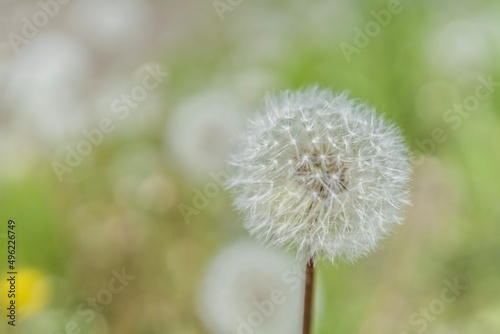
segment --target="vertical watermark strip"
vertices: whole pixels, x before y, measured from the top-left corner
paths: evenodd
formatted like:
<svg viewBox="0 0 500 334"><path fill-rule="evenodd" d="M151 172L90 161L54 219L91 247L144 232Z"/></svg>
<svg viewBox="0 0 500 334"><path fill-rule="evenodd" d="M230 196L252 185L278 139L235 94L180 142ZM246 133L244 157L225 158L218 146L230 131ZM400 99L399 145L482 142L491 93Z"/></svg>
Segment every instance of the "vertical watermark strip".
<svg viewBox="0 0 500 334"><path fill-rule="evenodd" d="M17 293L17 274L16 253L17 249L16 236L16 224L14 220L8 220L7 225L7 270L6 274L7 278L7 295L8 307L6 308L7 314L6 313L7 321L8 325L15 327L16 326L17 316L16 293Z"/></svg>

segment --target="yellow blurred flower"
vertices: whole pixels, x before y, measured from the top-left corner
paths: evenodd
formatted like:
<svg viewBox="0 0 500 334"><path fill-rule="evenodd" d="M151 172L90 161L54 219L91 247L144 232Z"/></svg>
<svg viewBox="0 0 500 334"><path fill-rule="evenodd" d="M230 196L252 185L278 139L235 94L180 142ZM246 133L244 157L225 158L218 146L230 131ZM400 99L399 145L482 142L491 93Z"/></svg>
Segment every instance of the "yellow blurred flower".
<svg viewBox="0 0 500 334"><path fill-rule="evenodd" d="M10 305L11 300L15 300L17 317L25 317L36 313L44 309L50 300L52 293L52 286L50 280L47 275L35 268L22 268L17 271L17 275L15 275L15 292L14 294L8 279L13 276L6 274L4 277L0 286L1 291L0 300L0 304L3 310Z"/></svg>

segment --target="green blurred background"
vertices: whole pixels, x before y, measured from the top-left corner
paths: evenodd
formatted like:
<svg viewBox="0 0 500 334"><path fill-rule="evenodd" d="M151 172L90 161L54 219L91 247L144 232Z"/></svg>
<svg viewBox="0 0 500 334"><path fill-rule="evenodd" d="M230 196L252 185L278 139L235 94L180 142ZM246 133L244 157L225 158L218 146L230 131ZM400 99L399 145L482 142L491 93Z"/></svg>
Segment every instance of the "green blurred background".
<svg viewBox="0 0 500 334"><path fill-rule="evenodd" d="M498 204L500 180L500 36L500 3L496 1L359 1L335 0L310 2L229 0L145 1L133 0L15 1L3 0L0 6L1 19L0 72L0 274L7 272L6 234L8 218L17 222L18 325L11 329L2 312L0 333L112 333L237 334L239 329L223 329L229 313L241 307L244 319L252 310L252 296L273 290L273 281L265 277L281 277L279 272L264 265L251 275L265 278L234 282L245 275L246 257L225 264L232 273L215 269L229 290L207 284L210 268L218 268L213 261L236 242L250 242L228 195L209 175L223 171L229 144L242 121L260 106L264 94L316 84L337 91L349 91L351 96L372 105L402 128L414 155L413 204L408 210L406 222L384 241L379 251L353 265L320 263L317 313L314 334L347 333L468 333L495 334L500 332L500 208ZM87 139L84 132L98 129L103 119L110 119L114 129L97 137L88 154L58 177L54 162L66 165L69 152ZM103 291L122 268L134 278L93 314L80 305L93 297L111 295ZM273 314L251 333L295 334L301 331L265 325L273 320ZM455 281L465 287L452 302L442 302L442 290ZM168 73L154 89L140 90L155 69ZM206 313L209 295L222 296L213 302L217 312ZM124 96L147 92L124 108ZM233 287L248 292L234 305ZM285 309L284 318L294 322L301 316ZM5 310L6 286L2 279L0 301ZM269 253L287 263L288 255Z"/></svg>

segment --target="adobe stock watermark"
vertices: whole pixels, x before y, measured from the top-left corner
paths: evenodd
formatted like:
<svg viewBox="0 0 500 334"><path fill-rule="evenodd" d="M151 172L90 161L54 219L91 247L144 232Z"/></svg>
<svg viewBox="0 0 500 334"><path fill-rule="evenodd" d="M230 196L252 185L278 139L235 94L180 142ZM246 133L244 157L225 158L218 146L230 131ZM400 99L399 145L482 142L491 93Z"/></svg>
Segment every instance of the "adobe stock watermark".
<svg viewBox="0 0 500 334"><path fill-rule="evenodd" d="M161 70L160 65L156 65L155 69L151 64L145 67L145 74L140 84L134 86L129 93L125 93L111 102L110 108L115 118L104 118L99 122L98 126L89 130L85 129L80 133L86 138L81 140L73 146L67 144L64 148L65 152L64 162L54 160L51 165L59 181L63 182L63 177L66 173L70 173L81 164L84 158L92 154L94 148L102 143L105 136L113 132L117 128L117 123L123 121L130 115L131 111L135 109L148 97L150 93L158 88L168 75L168 73Z"/></svg>
<svg viewBox="0 0 500 334"><path fill-rule="evenodd" d="M362 50L368 47L373 39L380 35L382 29L390 25L394 16L403 13L404 7L401 3L401 0L389 0L386 9L377 10L373 10L369 13L373 18L373 20L368 21L363 28L357 27L354 28L354 35L352 44L341 42L339 46L345 59L350 63L354 54L358 54L362 52Z"/></svg>
<svg viewBox="0 0 500 334"><path fill-rule="evenodd" d="M403 331L398 334L409 334L415 332L422 333L427 330L431 322L435 321L439 315L443 313L448 305L456 301L459 296L465 291L467 287L459 284L458 280L456 277L452 284L449 280L444 280L443 284L446 287L442 289L439 298L432 299L426 307L420 307L418 311L411 314L408 321L411 331Z"/></svg>
<svg viewBox="0 0 500 334"><path fill-rule="evenodd" d="M192 189L193 195L192 201L190 205L183 203L179 204L178 208L186 223L190 224L190 217L194 215L199 215L201 211L205 209L209 205L210 201L219 195L224 188L224 184L230 177L228 172L224 170L217 172L210 172L209 177L213 180L207 183L201 188L196 187Z"/></svg>
<svg viewBox="0 0 500 334"><path fill-rule="evenodd" d="M475 87L474 94L466 97L459 103L454 104L452 108L447 109L443 114L443 119L445 123L450 124L451 130L456 130L460 128L464 120L469 118L473 113L479 109L481 103L489 99L493 94L496 87L500 86L500 83L493 81L491 74L488 78L478 77L479 84ZM412 165L417 166L421 165L425 159L425 155L432 155L436 153L438 145L447 141L449 137L447 131L441 127L436 127L431 133L430 137L420 140L416 139L414 142L420 154L420 157L414 156L411 161Z"/></svg>
<svg viewBox="0 0 500 334"><path fill-rule="evenodd" d="M255 309L244 318L240 316L236 319L238 323L236 330L236 332L225 332L221 334L253 334L255 330L264 325L265 320L273 316L280 305L286 304L287 296L286 292L278 289L273 289L270 293L268 298L258 302L255 298L251 301ZM281 279L289 292L293 293L299 291L303 285L305 278L305 274L304 272L288 270L282 275Z"/></svg>
<svg viewBox="0 0 500 334"><path fill-rule="evenodd" d="M105 288L101 289L94 297L87 298L85 302L83 302L77 306L76 310L65 325L63 331L48 333L51 334L72 334L81 333L84 326L93 322L96 318L96 314L102 312L106 306L112 303L114 296L124 291L124 290L136 277L126 273L126 269L122 268L121 272L114 270L112 272L113 277L109 281Z"/></svg>
<svg viewBox="0 0 500 334"><path fill-rule="evenodd" d="M225 17L224 17L226 12L231 12L243 2L243 0L213 0L212 4L221 21L223 21Z"/></svg>
<svg viewBox="0 0 500 334"><path fill-rule="evenodd" d="M60 12L62 6L66 5L73 0L41 0L37 2L40 9L33 14L30 18L24 15L21 19L22 24L20 34L13 32L7 33L7 38L11 47L17 55L21 47L27 44L39 34L40 29L43 29L49 22L53 18Z"/></svg>

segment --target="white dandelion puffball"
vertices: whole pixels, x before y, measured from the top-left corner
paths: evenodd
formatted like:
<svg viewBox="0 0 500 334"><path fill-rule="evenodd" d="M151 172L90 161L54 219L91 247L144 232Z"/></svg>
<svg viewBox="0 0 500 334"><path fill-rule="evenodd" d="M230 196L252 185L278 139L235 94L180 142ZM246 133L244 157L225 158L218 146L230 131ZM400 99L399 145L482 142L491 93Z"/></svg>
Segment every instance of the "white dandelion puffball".
<svg viewBox="0 0 500 334"><path fill-rule="evenodd" d="M75 2L68 12L68 22L71 27L97 49L106 53L115 54L119 54L121 58L126 57L130 57L130 54L140 54L145 47L146 43L149 39L152 26L152 9L147 1L125 0L86 0L88 1ZM115 62L119 60L115 58Z"/></svg>
<svg viewBox="0 0 500 334"><path fill-rule="evenodd" d="M63 31L47 31L41 33L27 45L23 49L11 62L7 76L6 93L6 102L15 113L13 128L18 128L29 134L34 134L45 143L53 145L69 138L81 130L88 121L88 109L85 99L86 86L91 78L89 74L93 68L93 63L89 50L79 39Z"/></svg>
<svg viewBox="0 0 500 334"><path fill-rule="evenodd" d="M223 249L210 264L204 276L199 294L198 309L201 318L212 334L237 334L242 333L265 334L283 333L290 334L299 334L300 320L298 316L302 310L303 292L303 273L298 271L291 263L292 259L284 254L267 249L251 241L243 240L234 243Z"/></svg>
<svg viewBox="0 0 500 334"><path fill-rule="evenodd" d="M337 95L314 87L305 90L294 92L287 91L276 97L268 97L265 104L265 110L249 123L230 160L232 175L228 185L235 195L235 205L246 217L245 225L251 234L274 245L297 249L298 260L307 261L311 258L325 258L333 262L339 259L353 261L373 250L379 240L389 232L392 226L402 221L402 209L408 202L407 184L411 172L407 148L397 128L375 113L374 109L349 99L345 93Z"/></svg>
<svg viewBox="0 0 500 334"><path fill-rule="evenodd" d="M221 170L225 167L226 161L231 148L230 143L237 129L241 123L241 113L245 108L237 99L227 92L218 90L211 90L199 94L187 100L175 109L174 113L168 124L165 138L168 149L187 175L195 179L205 179L209 172Z"/></svg>

